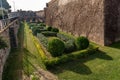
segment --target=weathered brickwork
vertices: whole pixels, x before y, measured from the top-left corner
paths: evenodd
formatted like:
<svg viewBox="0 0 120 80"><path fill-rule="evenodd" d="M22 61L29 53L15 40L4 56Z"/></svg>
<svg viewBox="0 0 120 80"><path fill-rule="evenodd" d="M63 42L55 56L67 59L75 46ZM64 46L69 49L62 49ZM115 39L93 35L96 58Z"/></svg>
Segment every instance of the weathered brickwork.
<svg viewBox="0 0 120 80"><path fill-rule="evenodd" d="M53 0L47 4L47 8L45 8L46 22L46 24L52 26L60 28L62 30L70 33L77 36L85 36L89 38L92 41L102 45L106 45L110 44L115 41L118 41L120 38L120 22L119 24L120 19L119 18L120 16L118 16L120 12L119 0Z"/></svg>

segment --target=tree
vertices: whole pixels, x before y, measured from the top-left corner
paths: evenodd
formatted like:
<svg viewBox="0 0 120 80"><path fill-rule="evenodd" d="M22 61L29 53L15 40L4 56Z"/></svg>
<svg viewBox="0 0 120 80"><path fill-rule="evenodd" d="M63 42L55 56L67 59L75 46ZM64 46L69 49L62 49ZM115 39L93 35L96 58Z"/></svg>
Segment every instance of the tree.
<svg viewBox="0 0 120 80"><path fill-rule="evenodd" d="M7 9L11 8L11 7L7 1L6 0L2 0L2 4L3 8ZM0 7L1 5L1 0L0 2Z"/></svg>

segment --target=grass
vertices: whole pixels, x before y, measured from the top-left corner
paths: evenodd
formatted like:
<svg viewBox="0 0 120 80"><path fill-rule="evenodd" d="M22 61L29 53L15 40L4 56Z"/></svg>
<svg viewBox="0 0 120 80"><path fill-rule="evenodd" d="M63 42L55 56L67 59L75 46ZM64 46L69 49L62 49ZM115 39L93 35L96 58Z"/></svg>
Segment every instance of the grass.
<svg viewBox="0 0 120 80"><path fill-rule="evenodd" d="M101 47L98 49L101 51L97 51L96 54L91 55L88 57L80 59L77 59L73 61L66 63L56 66L53 67L48 70L55 74L59 77L59 80L119 80L120 78L120 73L119 75L120 71L120 42L114 44L109 47L105 47L101 46L91 43L92 44L96 46L97 46ZM77 37L71 36L71 34L67 34L64 32L59 32L61 33L71 37L75 38Z"/></svg>
<svg viewBox="0 0 120 80"><path fill-rule="evenodd" d="M79 59L75 59L75 60L70 62L61 64L53 67L48 70L50 71L58 76L59 80L119 80L120 78L120 42L114 44L109 47L105 47L97 45L97 46L101 47L98 49L101 51L98 51L94 54L84 58ZM27 25L25 25L25 30L24 27L21 27L19 33L19 40L20 44L19 45L19 49L16 50L11 52L6 64L3 75L3 80L20 80L21 74L20 69L21 71L21 65L25 65L23 67L24 72L29 76L35 72L36 71L36 66L37 66L41 67L45 69L45 67L43 63L41 61L41 57L39 52L36 47L32 38L33 38L33 36ZM23 55L23 62L21 62L21 55ZM23 46L23 40L24 42L24 49ZM24 32L23 30L24 28Z"/></svg>
<svg viewBox="0 0 120 80"><path fill-rule="evenodd" d="M82 59L78 59L71 62L66 63L55 67L52 69L49 70L54 73L58 76L60 80L119 80L120 78L120 73L119 75L120 71L120 42L117 43L110 46L112 47L106 47L98 46L100 47L100 51L97 52L97 53L90 56Z"/></svg>
<svg viewBox="0 0 120 80"><path fill-rule="evenodd" d="M32 40L33 36L27 25L28 24L23 23L23 26L22 24L19 30L18 35L19 44L18 49L14 49L11 51L6 63L4 69L3 76L3 80L22 80L22 74L23 76L22 70L24 73L24 75L30 77L30 75L32 75L37 71L37 67L42 67L40 68L46 69L43 63L42 62L40 54L35 44L33 38ZM37 45L39 41L37 39L36 41Z"/></svg>
<svg viewBox="0 0 120 80"><path fill-rule="evenodd" d="M44 53L39 49L41 48L39 44L39 41L33 36L32 32L29 28L29 27L25 22L24 27L25 25L24 31L25 35L24 33L24 54L25 52L23 60L23 64L24 68L23 66L25 74L27 74L29 76L35 74L33 73L37 71L36 67L40 67L44 69L46 69L43 63L42 62L42 58L41 60L42 56L40 53Z"/></svg>

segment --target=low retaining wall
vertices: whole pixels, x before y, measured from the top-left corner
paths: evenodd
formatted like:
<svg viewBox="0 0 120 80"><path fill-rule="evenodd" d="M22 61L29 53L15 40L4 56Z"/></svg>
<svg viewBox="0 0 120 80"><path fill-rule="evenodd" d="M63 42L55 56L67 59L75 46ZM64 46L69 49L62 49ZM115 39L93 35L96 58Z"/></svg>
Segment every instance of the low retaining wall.
<svg viewBox="0 0 120 80"><path fill-rule="evenodd" d="M9 47L5 49L1 49L0 52L0 80L2 80L2 74L4 65L9 54L10 50L10 46L9 33L9 29L7 29L7 30L1 33L0 36L2 36L6 41L8 46Z"/></svg>
<svg viewBox="0 0 120 80"><path fill-rule="evenodd" d="M9 30L10 27L14 27L15 33L14 35L16 36L16 41L17 39L17 34L19 26L19 22L18 25L16 22L19 20L16 20L14 21L9 24L8 23L8 27L7 25L1 32L0 30L0 36L1 36L6 40L8 47L5 49L1 49L0 52L0 80L2 80L2 74L4 65L10 52L11 46L10 48L10 43Z"/></svg>

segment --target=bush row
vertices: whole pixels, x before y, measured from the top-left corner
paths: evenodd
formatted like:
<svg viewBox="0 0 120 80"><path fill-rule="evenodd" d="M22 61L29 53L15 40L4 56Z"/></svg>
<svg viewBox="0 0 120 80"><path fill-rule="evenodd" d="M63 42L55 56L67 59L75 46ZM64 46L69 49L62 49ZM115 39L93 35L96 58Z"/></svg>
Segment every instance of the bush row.
<svg viewBox="0 0 120 80"><path fill-rule="evenodd" d="M57 33L56 32L46 31L42 31L44 32L40 32L45 36L57 36Z"/></svg>
<svg viewBox="0 0 120 80"><path fill-rule="evenodd" d="M58 32L57 37L66 42L70 40L72 40L73 43L75 41L75 39L64 34L60 33L59 34Z"/></svg>
<svg viewBox="0 0 120 80"><path fill-rule="evenodd" d="M47 28L48 31L57 32L58 34L59 30L58 28L47 27Z"/></svg>
<svg viewBox="0 0 120 80"><path fill-rule="evenodd" d="M85 37L78 37L75 41L75 42L71 40L71 39L65 42L62 41L62 40L55 37L54 38L50 38L49 42L48 40L48 44L51 44L49 45L48 45L48 49L50 53L51 53L53 57L61 56L63 54L65 53L63 52L68 53L72 52L76 50L81 50L85 49L89 47L89 40ZM61 45L65 45L63 46L61 48Z"/></svg>
<svg viewBox="0 0 120 80"><path fill-rule="evenodd" d="M67 53L72 52L76 50L75 41L75 39L66 35L59 33L57 35L58 39L59 38L65 42L65 53Z"/></svg>
<svg viewBox="0 0 120 80"><path fill-rule="evenodd" d="M65 63L65 62L73 60L79 58L77 59L82 58L83 58L95 53L98 49L98 47L94 47L90 49L89 48L85 50L77 51L70 54L68 54L58 57L53 58L49 60L45 60L44 62L47 67L50 67L61 63Z"/></svg>
<svg viewBox="0 0 120 80"><path fill-rule="evenodd" d="M39 33L38 35L37 33L37 37L39 40L47 50L48 46L48 40L43 34Z"/></svg>
<svg viewBox="0 0 120 80"><path fill-rule="evenodd" d="M46 29L38 27L33 27L32 29L33 35L35 35L36 37L37 33L42 33L40 32L48 31Z"/></svg>

